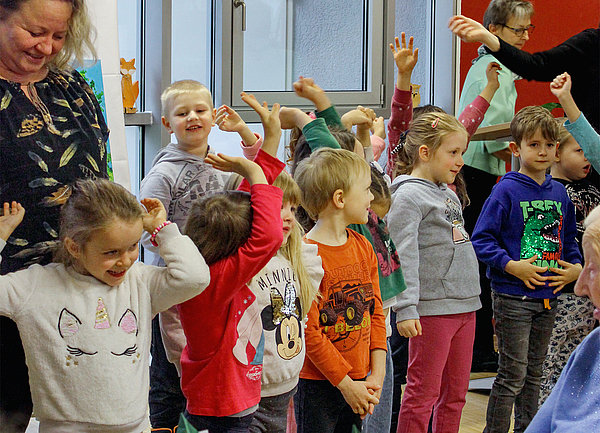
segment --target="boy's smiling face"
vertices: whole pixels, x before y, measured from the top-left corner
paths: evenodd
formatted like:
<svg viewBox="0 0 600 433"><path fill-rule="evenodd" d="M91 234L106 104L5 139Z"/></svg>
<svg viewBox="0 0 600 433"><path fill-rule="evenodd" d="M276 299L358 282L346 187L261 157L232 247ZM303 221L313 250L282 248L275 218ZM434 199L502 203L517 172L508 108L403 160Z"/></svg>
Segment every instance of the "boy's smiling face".
<svg viewBox="0 0 600 433"><path fill-rule="evenodd" d="M204 155L207 145L208 136L216 120L216 111L213 107L210 98L210 94L206 91L200 91L180 94L170 101L167 115L162 118L163 124L168 131L175 134L178 143L177 147L190 153Z"/></svg>
<svg viewBox="0 0 600 433"><path fill-rule="evenodd" d="M539 127L531 137L524 137L518 147L515 142L510 142L510 147L514 155L520 158L520 162L521 166L519 172L528 176L535 180L545 179L546 170L552 165L556 157L557 143L544 137Z"/></svg>

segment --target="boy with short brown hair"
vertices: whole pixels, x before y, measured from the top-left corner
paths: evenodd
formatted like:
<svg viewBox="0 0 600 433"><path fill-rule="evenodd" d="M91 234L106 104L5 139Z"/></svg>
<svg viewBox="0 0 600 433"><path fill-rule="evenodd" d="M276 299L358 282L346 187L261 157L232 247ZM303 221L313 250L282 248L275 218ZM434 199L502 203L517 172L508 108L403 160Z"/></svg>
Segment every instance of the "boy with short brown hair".
<svg viewBox="0 0 600 433"><path fill-rule="evenodd" d="M520 172L508 172L498 183L485 203L473 233L472 243L479 260L488 266L487 273L491 281L495 328L500 352L498 374L494 382L488 403L485 432L508 433L513 405L515 412L514 432L524 432L537 411L542 367L555 318L558 292L568 283L577 279L581 270L581 257L576 241L575 209L563 186L546 175L546 171L555 161L558 138L558 125L548 110L541 107L525 107L516 114L511 123L511 132L515 141L510 142L510 149L520 160Z"/></svg>

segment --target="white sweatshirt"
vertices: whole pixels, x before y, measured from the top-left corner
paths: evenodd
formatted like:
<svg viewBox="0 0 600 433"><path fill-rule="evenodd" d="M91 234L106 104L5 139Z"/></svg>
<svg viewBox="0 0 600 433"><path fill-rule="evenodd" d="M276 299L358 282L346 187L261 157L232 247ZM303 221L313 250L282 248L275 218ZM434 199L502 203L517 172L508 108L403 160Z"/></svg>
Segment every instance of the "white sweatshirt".
<svg viewBox="0 0 600 433"><path fill-rule="evenodd" d="M151 336L151 319L159 312L198 295L208 285L210 277L208 267L193 242L186 236L180 234L175 223L163 228L157 235L161 255L168 267L158 267L136 263L131 267L120 285L111 287L90 276L82 275L62 264L34 265L27 269L0 277L0 314L7 316L17 323L25 352L35 413L40 423L40 432L141 432L148 424L147 408L149 384L149 351Z"/></svg>

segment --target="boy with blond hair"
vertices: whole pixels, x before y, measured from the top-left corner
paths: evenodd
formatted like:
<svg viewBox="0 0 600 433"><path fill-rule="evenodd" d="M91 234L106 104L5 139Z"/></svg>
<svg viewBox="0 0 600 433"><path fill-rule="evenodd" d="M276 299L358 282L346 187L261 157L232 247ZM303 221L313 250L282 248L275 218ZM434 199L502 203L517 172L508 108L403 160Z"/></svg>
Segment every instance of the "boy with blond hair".
<svg viewBox="0 0 600 433"><path fill-rule="evenodd" d="M316 220L315 226L306 235L305 242L316 244L323 263L324 277L320 286L320 294L309 311L305 336L307 355L294 401L298 433L317 432L351 432L355 428L361 429L362 418L378 403L385 372L386 346L386 330L379 287L377 259L371 245L365 237L346 227L350 224L366 224L369 208L373 196L370 191L371 177L370 167L363 158L347 150L322 148L301 162L295 171L295 178L302 192L302 205L311 217Z"/></svg>
<svg viewBox="0 0 600 433"><path fill-rule="evenodd" d="M202 84L193 80L181 80L173 83L166 88L161 96L162 123L169 133L175 135L176 141L161 149L154 159L152 168L141 184L139 198L154 197L160 200L167 211L167 219L183 227L192 204L207 192L222 190L229 174L217 170L204 161L210 150L208 139L213 126L222 118L238 119L237 114L227 107L214 108L210 91ZM186 341L176 308L174 307L162 313L153 320L150 377L150 418L153 428L174 429L178 423L180 413L185 410L186 402L180 387L180 357ZM228 130L238 132L246 146L261 146L262 139L250 131L246 124L240 119L233 128L228 124ZM157 254L158 248L153 246L149 236L142 236L142 243L147 250ZM164 261L157 255L153 264L164 266Z"/></svg>
<svg viewBox="0 0 600 433"><path fill-rule="evenodd" d="M485 432L504 433L509 431L511 413L514 405L515 417L514 432L524 432L537 411L542 369L555 318L558 293L565 285L577 279L581 270L581 257L576 241L575 209L563 185L553 180L545 171L555 162L558 139L558 124L547 109L540 107L525 107L516 114L511 123L511 133L514 141L510 142L510 150L520 161L520 172L508 172L498 183L485 203L474 230L472 243L478 258L488 266L487 274L491 281L495 328L500 352L498 374L494 382L488 403Z"/></svg>

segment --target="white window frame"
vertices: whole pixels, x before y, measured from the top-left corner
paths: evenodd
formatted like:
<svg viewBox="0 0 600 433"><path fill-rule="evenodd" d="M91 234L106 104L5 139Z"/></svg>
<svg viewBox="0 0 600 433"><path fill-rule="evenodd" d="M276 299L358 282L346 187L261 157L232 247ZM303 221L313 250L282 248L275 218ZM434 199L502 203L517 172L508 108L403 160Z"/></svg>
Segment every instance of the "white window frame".
<svg viewBox="0 0 600 433"><path fill-rule="evenodd" d="M373 109L378 116L389 117L395 79L393 59L389 51L389 42L393 40L395 28L395 0L369 0L369 13L382 18L371 21L382 22L383 26L370 26L368 38L371 42L370 47L366 47L372 60L366 78L369 82L365 87L371 91L329 91L328 95L334 104L343 112L355 108L359 104ZM216 104L225 104L231 106L248 122L260 121L258 117L241 99L239 95L242 90L243 68L238 65L239 59L243 59L243 46L241 34L242 22L242 8L233 6L234 0L213 0L213 12L216 16L213 37L213 48L212 89ZM283 105L309 110L315 108L307 101L298 97L291 91L252 92L259 101L267 101L270 105L277 102ZM249 0L247 7L252 7Z"/></svg>

